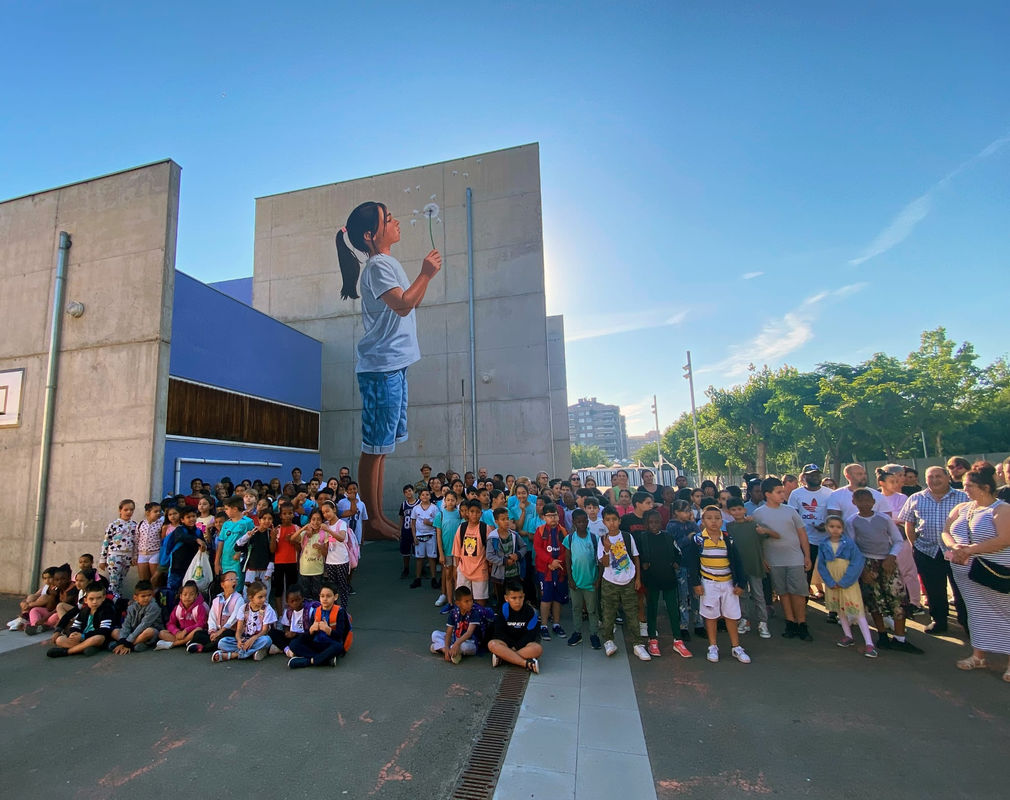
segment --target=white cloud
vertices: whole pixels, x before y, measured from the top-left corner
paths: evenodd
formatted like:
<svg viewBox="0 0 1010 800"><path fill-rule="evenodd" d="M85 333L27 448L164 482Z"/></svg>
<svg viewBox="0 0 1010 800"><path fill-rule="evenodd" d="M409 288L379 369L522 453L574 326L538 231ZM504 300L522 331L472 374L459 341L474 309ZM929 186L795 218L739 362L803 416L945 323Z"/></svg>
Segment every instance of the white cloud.
<svg viewBox="0 0 1010 800"><path fill-rule="evenodd" d="M575 342L622 333L680 325L688 318L688 311L680 311L671 315L668 307L623 313L604 313L597 316L580 314L566 317L566 326L571 318L571 329L566 329L565 342Z"/></svg>
<svg viewBox="0 0 1010 800"><path fill-rule="evenodd" d="M764 275L764 271L754 271L745 273L740 277L744 280L751 280Z"/></svg>
<svg viewBox="0 0 1010 800"><path fill-rule="evenodd" d="M857 266L888 251L906 239L920 222L931 212L933 195L958 175L978 162L995 154L1010 142L1010 135L1006 135L995 140L970 158L960 164L938 181L927 191L904 206L891 222L880 232L858 257L849 260L849 265Z"/></svg>
<svg viewBox="0 0 1010 800"><path fill-rule="evenodd" d="M730 377L740 377L746 375L751 366L759 367L765 364L776 366L788 355L801 347L814 337L813 322L821 311L820 306L827 299L845 299L867 287L868 283L860 282L847 285L831 291L821 291L805 298L798 306L779 317L767 321L755 337L747 344L730 346L730 355L715 364L695 369L695 373L717 372Z"/></svg>
<svg viewBox="0 0 1010 800"><path fill-rule="evenodd" d="M624 405L620 407L621 413L626 419L626 427L630 430L644 430L649 431L655 429L655 424L652 412L652 397L650 396L640 402Z"/></svg>

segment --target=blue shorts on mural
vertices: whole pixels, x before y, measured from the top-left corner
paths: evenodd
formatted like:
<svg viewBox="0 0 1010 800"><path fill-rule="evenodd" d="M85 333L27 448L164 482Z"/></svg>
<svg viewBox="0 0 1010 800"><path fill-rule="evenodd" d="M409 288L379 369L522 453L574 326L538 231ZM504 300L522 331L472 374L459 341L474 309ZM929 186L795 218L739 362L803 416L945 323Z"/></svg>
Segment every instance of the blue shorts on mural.
<svg viewBox="0 0 1010 800"><path fill-rule="evenodd" d="M397 444L407 440L407 408L408 396L406 368L389 372L358 372L357 376L362 402L362 437L361 452L369 454L379 455L393 453Z"/></svg>
<svg viewBox="0 0 1010 800"><path fill-rule="evenodd" d="M569 600L568 582L566 578L556 579L547 579L544 573L537 572L537 575L539 583L541 602L557 602L560 604L567 604Z"/></svg>

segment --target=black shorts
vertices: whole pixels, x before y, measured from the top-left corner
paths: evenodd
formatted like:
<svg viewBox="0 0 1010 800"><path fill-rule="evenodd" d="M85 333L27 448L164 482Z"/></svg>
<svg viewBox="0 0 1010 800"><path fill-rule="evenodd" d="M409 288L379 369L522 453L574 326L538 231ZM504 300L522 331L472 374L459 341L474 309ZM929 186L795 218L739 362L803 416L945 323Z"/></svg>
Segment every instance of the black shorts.
<svg viewBox="0 0 1010 800"><path fill-rule="evenodd" d="M275 564L272 582L272 592L274 597L284 598L288 589L298 583L299 579L298 564L294 563L285 564Z"/></svg>
<svg viewBox="0 0 1010 800"><path fill-rule="evenodd" d="M414 554L413 534L411 530L401 527L399 543L399 551L401 556L410 556Z"/></svg>

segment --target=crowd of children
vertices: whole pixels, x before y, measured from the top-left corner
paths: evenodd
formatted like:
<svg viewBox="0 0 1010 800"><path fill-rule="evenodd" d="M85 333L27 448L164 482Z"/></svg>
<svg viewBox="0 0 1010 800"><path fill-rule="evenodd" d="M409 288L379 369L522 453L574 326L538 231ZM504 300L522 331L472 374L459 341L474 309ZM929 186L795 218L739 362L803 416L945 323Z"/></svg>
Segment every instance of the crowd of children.
<svg viewBox="0 0 1010 800"><path fill-rule="evenodd" d="M871 617L883 641L885 625L893 618L897 650L922 652L906 640L900 606L908 601L892 559L903 541L890 517L874 510L875 498L867 488L851 493L855 512L848 517L808 501L810 486L819 491L815 464L804 469L803 506L789 502L790 483L774 477L721 491L709 481L700 489L658 486L651 476L635 491L621 469L606 492L574 473L568 481L496 475L434 475L428 466L423 481L403 487L401 540L402 578L414 576L410 588L420 588L425 570L447 624L432 632L430 649L452 663L488 650L495 665L504 661L538 673L544 643L556 637L575 647L584 642L612 657L625 637L634 655L645 662L662 655L658 612L665 603L673 652L689 659L692 634L707 641L707 660L719 661L718 631L726 630L734 659L745 664L751 660L740 639L749 632L768 639L772 596L780 598L787 639L812 640L805 613L811 579L823 586L825 606L842 628L841 648L854 645L852 622L859 626L865 656L878 656L867 617ZM123 500L104 537L97 570L92 555L80 556L76 575L67 564L44 571L42 587L22 602L20 615L8 625L32 635L51 631L50 657L110 650L120 656L153 648L210 654L215 662L284 654L292 668L335 663L351 644L350 605L366 509L348 473L324 482L320 471L305 485L296 469L289 485L223 482L215 492L196 479L190 495L145 504L142 522L134 522L135 502ZM139 574L130 601L123 597L125 576L135 564ZM627 637L616 636L619 623L627 625Z"/></svg>

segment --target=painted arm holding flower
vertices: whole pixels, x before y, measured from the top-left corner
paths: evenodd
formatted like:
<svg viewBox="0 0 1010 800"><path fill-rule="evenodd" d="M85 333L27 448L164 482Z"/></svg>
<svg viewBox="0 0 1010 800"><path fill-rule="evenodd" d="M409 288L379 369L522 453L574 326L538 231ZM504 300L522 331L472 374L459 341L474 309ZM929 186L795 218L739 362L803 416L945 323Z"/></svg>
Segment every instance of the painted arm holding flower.
<svg viewBox="0 0 1010 800"><path fill-rule="evenodd" d="M407 290L393 287L380 297L398 316L404 317L421 304L430 281L440 271L442 264L442 258L438 250L431 250L422 263L421 272Z"/></svg>

